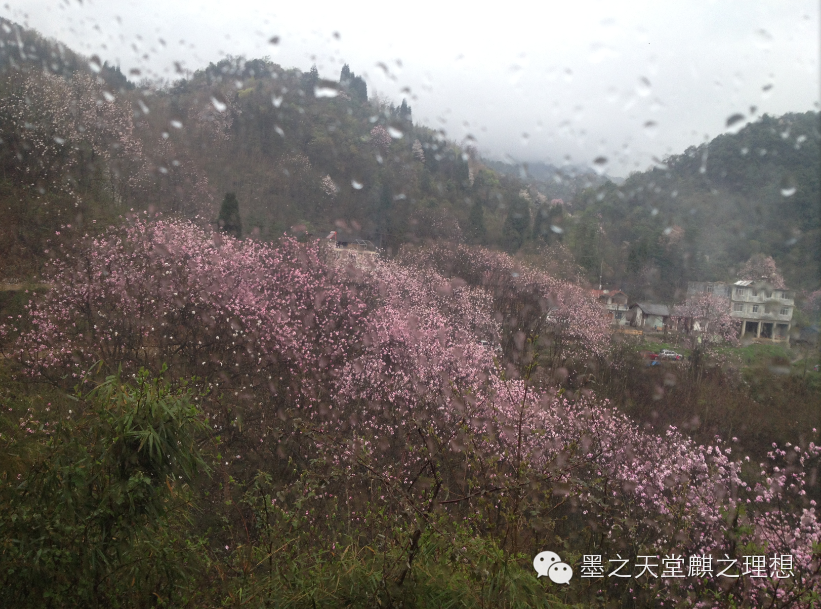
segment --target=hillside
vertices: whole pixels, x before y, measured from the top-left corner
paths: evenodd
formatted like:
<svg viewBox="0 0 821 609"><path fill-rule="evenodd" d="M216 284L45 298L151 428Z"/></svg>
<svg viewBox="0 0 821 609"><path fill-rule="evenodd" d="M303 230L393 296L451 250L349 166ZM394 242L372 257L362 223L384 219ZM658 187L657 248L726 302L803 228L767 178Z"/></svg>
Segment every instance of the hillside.
<svg viewBox="0 0 821 609"><path fill-rule="evenodd" d="M61 44L7 22L3 30L0 122L4 143L0 151L3 180L0 184L8 217L0 232L0 276L19 277L39 270L48 236L61 229L64 240L79 228L90 231L129 210L150 210L183 215L213 224L224 193L235 192L245 233L273 240L292 228L318 235L336 227L396 252L401 244L432 239L462 240L516 250L528 235L504 230L522 188L522 181L487 169L477 183L470 177L466 153L446 138L444 133L413 123L411 107L369 98L366 83L346 66L337 79L324 80L317 73L285 68L266 59L227 58L196 72L192 77L159 87L143 80L138 86L99 58L83 58Z"/></svg>
<svg viewBox="0 0 821 609"><path fill-rule="evenodd" d="M737 269L753 255L759 253L773 257L792 288L816 290L821 282L819 242L821 238L821 192L819 188L819 114L810 112L773 117L765 115L734 134L724 134L706 143L665 159L663 164L644 172L631 174L620 186L610 183L581 193L574 201L574 210L580 211L571 235L570 247L593 280L602 266L606 283L621 285L633 295L667 301L679 300L688 280L734 280Z"/></svg>

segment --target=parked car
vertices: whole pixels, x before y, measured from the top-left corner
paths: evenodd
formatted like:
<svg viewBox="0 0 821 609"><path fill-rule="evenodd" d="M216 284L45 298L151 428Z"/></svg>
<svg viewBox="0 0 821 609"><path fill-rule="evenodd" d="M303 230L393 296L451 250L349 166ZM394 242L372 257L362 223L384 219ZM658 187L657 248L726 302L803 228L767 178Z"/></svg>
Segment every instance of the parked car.
<svg viewBox="0 0 821 609"><path fill-rule="evenodd" d="M663 349L659 354L659 359L670 360L674 360L678 361L683 359L683 356L671 350Z"/></svg>
<svg viewBox="0 0 821 609"><path fill-rule="evenodd" d="M658 354L654 352L650 351L642 351L638 354L644 359L655 360L658 358Z"/></svg>

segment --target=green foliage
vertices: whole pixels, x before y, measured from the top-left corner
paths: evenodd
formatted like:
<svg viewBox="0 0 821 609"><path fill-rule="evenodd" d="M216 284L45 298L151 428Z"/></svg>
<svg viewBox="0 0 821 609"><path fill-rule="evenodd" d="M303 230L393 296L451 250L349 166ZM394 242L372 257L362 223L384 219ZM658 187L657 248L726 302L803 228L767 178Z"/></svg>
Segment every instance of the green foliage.
<svg viewBox="0 0 821 609"><path fill-rule="evenodd" d="M4 463L0 496L0 596L3 606L114 607L146 606L160 601L175 604L194 595L192 574L198 561L199 542L185 533L191 495L188 485L205 467L195 437L206 428L186 388L175 389L142 371L131 382L112 376L90 393L40 411L38 422L30 418L13 443L15 450L26 449L23 468Z"/></svg>
<svg viewBox="0 0 821 609"><path fill-rule="evenodd" d="M502 245L505 250L509 252L514 253L519 250L522 246L529 233L531 221L530 214L530 205L528 201L518 196L513 200L504 223L502 231Z"/></svg>
<svg viewBox="0 0 821 609"><path fill-rule="evenodd" d="M327 479L306 472L288 487L278 486L269 474L260 473L244 494L241 503L253 513L253 541L232 546L227 571L235 575L224 593L231 603L263 606L263 599L281 607L414 607L436 609L442 607L567 608L550 584L533 576L532 557L503 551L494 539L476 534L446 515L436 516L419 538L413 553L409 554L414 531L403 526L376 500L352 518L349 507L327 493ZM317 512L324 517L317 522Z"/></svg>

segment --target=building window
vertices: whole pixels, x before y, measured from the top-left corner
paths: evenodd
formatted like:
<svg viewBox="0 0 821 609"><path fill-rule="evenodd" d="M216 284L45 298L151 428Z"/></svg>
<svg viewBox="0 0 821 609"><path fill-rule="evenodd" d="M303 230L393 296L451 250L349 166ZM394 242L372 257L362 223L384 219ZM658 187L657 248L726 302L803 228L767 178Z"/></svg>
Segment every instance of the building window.
<svg viewBox="0 0 821 609"><path fill-rule="evenodd" d="M615 312L615 319L617 320L621 320L623 316L623 312L619 311Z"/></svg>
<svg viewBox="0 0 821 609"><path fill-rule="evenodd" d="M736 288L736 296L743 296L746 294L746 290L743 288Z"/></svg>
<svg viewBox="0 0 821 609"><path fill-rule="evenodd" d="M753 289L752 292L752 296L754 296L754 297L758 295L758 293L757 289Z"/></svg>
<svg viewBox="0 0 821 609"><path fill-rule="evenodd" d="M782 298L782 294L783 293L776 291L772 293L774 298L778 299Z"/></svg>
<svg viewBox="0 0 821 609"><path fill-rule="evenodd" d="M758 313L759 309L759 306L757 305L753 305L752 310L753 313Z"/></svg>
<svg viewBox="0 0 821 609"><path fill-rule="evenodd" d="M782 307L780 313L783 316L789 315L789 308L787 307Z"/></svg>
<svg viewBox="0 0 821 609"><path fill-rule="evenodd" d="M740 312L744 310L744 305L741 303L734 303L733 306L733 311L738 312Z"/></svg>

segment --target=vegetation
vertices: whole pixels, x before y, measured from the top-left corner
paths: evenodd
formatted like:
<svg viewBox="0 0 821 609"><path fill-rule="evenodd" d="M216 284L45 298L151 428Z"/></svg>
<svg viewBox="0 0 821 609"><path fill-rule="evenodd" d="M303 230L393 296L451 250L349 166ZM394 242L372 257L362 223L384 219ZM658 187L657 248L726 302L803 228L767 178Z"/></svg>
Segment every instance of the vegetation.
<svg viewBox="0 0 821 609"><path fill-rule="evenodd" d="M366 82L345 66L337 80L283 68L266 59L227 58L169 86L131 86L119 72L66 53L31 33L7 37L1 91L0 274L0 601L7 607L336 607L633 607L708 603L723 607L813 607L821 593L818 380L813 351L736 345L734 321L710 298L690 298L674 311L687 360L648 367L640 352L648 346L613 333L585 281L601 275L633 285L636 294L678 301L687 278L723 278L728 273L779 279L803 289L803 325L816 321L820 299L807 269L818 219L806 201L818 188L802 163L818 153L817 114L769 118L667 161L665 167L586 190L569 205L514 176L498 173L436 131L413 124L411 106L369 98ZM724 558L791 556L793 564L757 577L581 578L583 556L629 559ZM762 205L783 204L752 247L708 236L712 226L689 219L711 207L712 189ZM549 547L577 571L571 586L560 586L533 575L532 556ZM376 259L344 258L325 236L331 230L376 241L386 254ZM732 148L746 141L767 148L748 177ZM803 223L791 246L778 244L797 216ZM718 204L716 222L726 222L729 211Z"/></svg>

